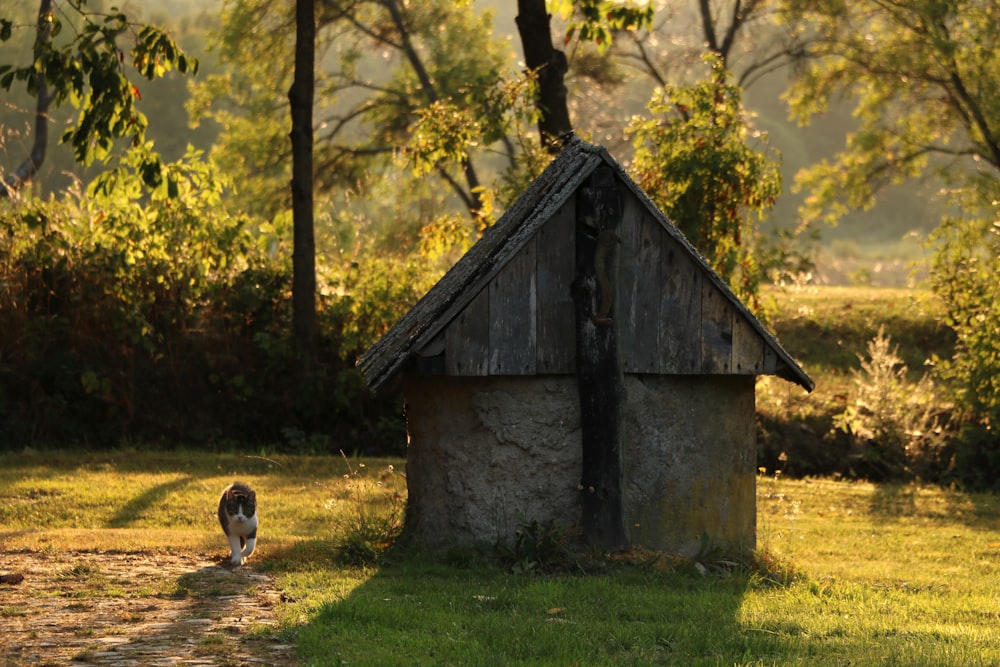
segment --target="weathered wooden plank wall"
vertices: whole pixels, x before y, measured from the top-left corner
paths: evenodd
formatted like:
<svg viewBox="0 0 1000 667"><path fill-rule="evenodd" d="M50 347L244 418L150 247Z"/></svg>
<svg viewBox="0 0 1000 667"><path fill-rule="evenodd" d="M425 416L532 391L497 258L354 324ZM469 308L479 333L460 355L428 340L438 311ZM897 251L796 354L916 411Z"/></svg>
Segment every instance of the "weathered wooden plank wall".
<svg viewBox="0 0 1000 667"><path fill-rule="evenodd" d="M774 351L707 276L700 264L660 224L637 198L627 195L621 229L620 280L614 299L621 343L623 368L626 373L676 374L729 374L752 375L775 372L779 363ZM463 376L553 374L575 373L574 315L571 288L575 273L575 198L570 197L447 327L444 332L445 374Z"/></svg>
<svg viewBox="0 0 1000 667"><path fill-rule="evenodd" d="M702 372L706 374L729 374L731 370L733 335L733 309L728 300L710 281L702 281L702 320L701 325Z"/></svg>
<svg viewBox="0 0 1000 667"><path fill-rule="evenodd" d="M530 239L489 283L490 314L489 351L489 375L513 375L534 374L536 370L537 326L537 311L538 305L536 260L537 236Z"/></svg>
<svg viewBox="0 0 1000 667"><path fill-rule="evenodd" d="M733 328L733 348L731 370L733 374L748 374L757 375L762 373L764 364L764 352L765 344L763 339L743 317L734 317Z"/></svg>
<svg viewBox="0 0 1000 667"><path fill-rule="evenodd" d="M571 197L538 232L537 280L539 304L537 310L537 372L543 374L573 374L575 367L574 305L571 291L575 273L575 237L576 233L575 210L575 197Z"/></svg>
<svg viewBox="0 0 1000 667"><path fill-rule="evenodd" d="M662 228L634 196L627 196L625 202L621 234L622 238L620 280L620 287L616 298L620 303L618 311L624 373L660 373L661 317L660 309L661 271L660 253L663 241L661 237Z"/></svg>
<svg viewBox="0 0 1000 667"><path fill-rule="evenodd" d="M701 364L702 273L688 254L673 242L665 230L661 230L660 303L660 324L659 345L660 359L659 372L685 374L700 372Z"/></svg>
<svg viewBox="0 0 1000 667"><path fill-rule="evenodd" d="M490 304L490 289L483 289L456 318L454 322L445 330L445 374L456 376L489 376Z"/></svg>

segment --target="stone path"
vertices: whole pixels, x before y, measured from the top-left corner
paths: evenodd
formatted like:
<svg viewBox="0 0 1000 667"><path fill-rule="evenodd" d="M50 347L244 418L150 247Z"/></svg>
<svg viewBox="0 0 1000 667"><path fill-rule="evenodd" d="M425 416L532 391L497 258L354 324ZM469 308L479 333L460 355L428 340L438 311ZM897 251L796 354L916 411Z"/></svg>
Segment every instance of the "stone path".
<svg viewBox="0 0 1000 667"><path fill-rule="evenodd" d="M275 608L280 596L271 578L249 565L231 570L207 554L57 552L33 551L7 552L0 549L0 575L22 575L23 581L14 576L0 584L0 667L75 665L79 666L148 667L183 665L235 667L289 667L295 664L293 648L275 635Z"/></svg>

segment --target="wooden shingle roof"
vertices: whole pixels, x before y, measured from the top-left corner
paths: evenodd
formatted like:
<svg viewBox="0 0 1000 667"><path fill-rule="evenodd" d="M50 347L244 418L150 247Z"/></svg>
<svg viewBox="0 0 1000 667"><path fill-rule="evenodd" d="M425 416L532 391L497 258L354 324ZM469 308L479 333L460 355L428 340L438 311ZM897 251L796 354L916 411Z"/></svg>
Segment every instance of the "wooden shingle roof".
<svg viewBox="0 0 1000 667"><path fill-rule="evenodd" d="M398 374L414 356L423 351L452 323L538 232L573 196L582 183L602 164L611 167L637 200L644 216L662 229L676 247L688 256L703 281L714 287L713 294L718 292L744 328L754 332L762 339L768 361L765 367L757 366L757 373L773 373L810 391L815 387L813 381L784 349L777 340L743 304L676 227L657 208L605 149L570 136L559 154L493 226L487 229L481 238L441 279L432 289L359 359L358 364L370 389L376 392Z"/></svg>

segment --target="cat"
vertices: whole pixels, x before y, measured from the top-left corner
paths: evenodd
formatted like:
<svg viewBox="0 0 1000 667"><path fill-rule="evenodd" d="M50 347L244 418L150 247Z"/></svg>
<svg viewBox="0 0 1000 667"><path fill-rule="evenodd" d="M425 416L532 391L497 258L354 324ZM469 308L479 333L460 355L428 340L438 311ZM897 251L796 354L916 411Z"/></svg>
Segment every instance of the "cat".
<svg viewBox="0 0 1000 667"><path fill-rule="evenodd" d="M258 525L258 517L255 491L243 482L234 482L223 491L218 508L218 517L223 530L228 539L232 554L230 561L232 566L240 566L254 552Z"/></svg>

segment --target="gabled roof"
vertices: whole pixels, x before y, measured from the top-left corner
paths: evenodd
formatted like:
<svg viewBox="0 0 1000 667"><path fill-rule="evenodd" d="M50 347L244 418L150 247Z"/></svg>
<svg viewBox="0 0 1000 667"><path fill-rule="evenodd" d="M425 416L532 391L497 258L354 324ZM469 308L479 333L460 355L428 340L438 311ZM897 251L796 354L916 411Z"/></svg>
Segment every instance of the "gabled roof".
<svg viewBox="0 0 1000 667"><path fill-rule="evenodd" d="M576 191L583 181L602 163L611 167L653 217L681 247L687 251L710 282L730 301L738 317L742 317L761 336L778 360L778 375L811 391L816 385L773 336L746 307L677 228L653 203L603 147L593 145L570 135L559 154L504 214L415 306L359 359L358 364L370 389L376 392L395 376L412 356L424 348L460 313L479 292Z"/></svg>

